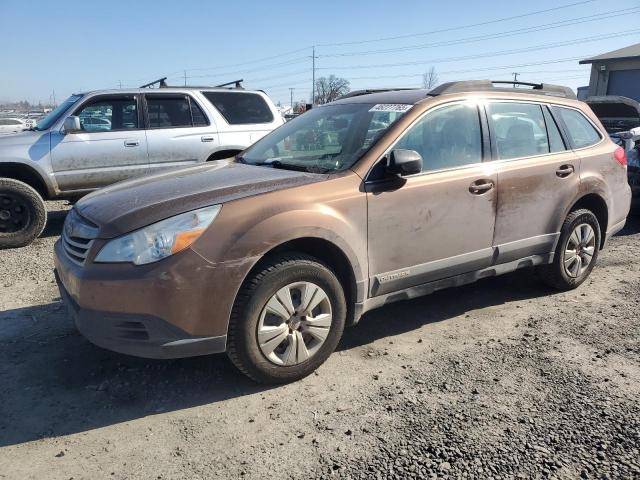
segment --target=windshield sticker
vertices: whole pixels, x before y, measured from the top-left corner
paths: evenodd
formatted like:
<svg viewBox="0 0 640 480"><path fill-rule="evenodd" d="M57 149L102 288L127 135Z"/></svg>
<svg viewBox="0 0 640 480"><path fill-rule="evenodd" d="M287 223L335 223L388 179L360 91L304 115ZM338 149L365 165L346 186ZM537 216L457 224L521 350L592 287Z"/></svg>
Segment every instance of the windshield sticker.
<svg viewBox="0 0 640 480"><path fill-rule="evenodd" d="M401 112L403 113L409 110L413 105L401 104L377 104L368 111L373 112Z"/></svg>

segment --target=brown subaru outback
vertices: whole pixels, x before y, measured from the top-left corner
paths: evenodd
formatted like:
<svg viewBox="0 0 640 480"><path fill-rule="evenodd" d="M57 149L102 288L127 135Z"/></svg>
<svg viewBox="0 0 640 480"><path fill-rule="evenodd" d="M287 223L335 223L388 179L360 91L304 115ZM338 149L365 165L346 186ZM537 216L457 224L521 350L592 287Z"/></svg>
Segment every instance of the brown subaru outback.
<svg viewBox="0 0 640 480"><path fill-rule="evenodd" d="M567 88L543 84L506 88L497 82L473 81L445 84L433 90L360 91L310 111L275 130L226 165L198 166L121 183L84 197L71 211L55 248L58 284L80 332L95 344L121 353L154 358L170 358L226 352L241 371L260 382L284 382L302 378L323 363L337 346L345 326L356 323L363 313L379 306L532 266L543 280L556 289L573 289L587 279L608 239L624 226L630 203L625 152L612 143L592 111Z"/></svg>

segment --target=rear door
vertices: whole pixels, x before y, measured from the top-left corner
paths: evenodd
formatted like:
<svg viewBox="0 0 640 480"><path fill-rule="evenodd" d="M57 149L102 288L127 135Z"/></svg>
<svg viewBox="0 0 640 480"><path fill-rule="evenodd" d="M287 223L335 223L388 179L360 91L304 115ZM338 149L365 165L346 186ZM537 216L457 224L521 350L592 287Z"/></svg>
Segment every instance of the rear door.
<svg viewBox="0 0 640 480"><path fill-rule="evenodd" d="M493 158L498 174L497 208L494 243L498 250L496 263L505 263L529 256L547 254L553 251L566 208L577 196L580 183L580 161L561 137L559 125L547 106L536 103L501 101L488 101L486 106L492 141Z"/></svg>
<svg viewBox="0 0 640 480"><path fill-rule="evenodd" d="M148 93L144 95L150 172L154 172L204 162L219 143L215 127L211 125L201 106L191 95L180 93Z"/></svg>
<svg viewBox="0 0 640 480"><path fill-rule="evenodd" d="M146 137L142 124L138 94L111 94L90 97L70 114L80 117L81 132L52 132L51 141L51 153L52 165L59 188L64 191L95 189L115 182L146 173L148 168Z"/></svg>

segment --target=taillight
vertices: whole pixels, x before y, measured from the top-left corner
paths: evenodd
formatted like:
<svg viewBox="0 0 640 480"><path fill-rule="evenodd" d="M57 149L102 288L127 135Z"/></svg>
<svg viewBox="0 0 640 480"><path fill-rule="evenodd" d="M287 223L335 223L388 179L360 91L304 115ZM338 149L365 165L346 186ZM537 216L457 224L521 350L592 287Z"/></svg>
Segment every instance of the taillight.
<svg viewBox="0 0 640 480"><path fill-rule="evenodd" d="M626 167L627 165L627 156L626 152L622 147L618 147L614 152L614 157L615 159L621 166Z"/></svg>

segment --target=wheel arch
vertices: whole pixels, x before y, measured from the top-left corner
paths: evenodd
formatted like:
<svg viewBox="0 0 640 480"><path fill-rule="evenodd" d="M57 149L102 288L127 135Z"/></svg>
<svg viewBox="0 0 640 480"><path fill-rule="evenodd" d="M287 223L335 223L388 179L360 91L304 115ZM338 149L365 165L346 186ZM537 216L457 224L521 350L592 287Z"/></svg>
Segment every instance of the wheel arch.
<svg viewBox="0 0 640 480"><path fill-rule="evenodd" d="M226 159L234 156L238 154L243 151L246 147L236 146L231 147L227 147L223 149L216 151L209 155L206 161L207 162Z"/></svg>
<svg viewBox="0 0 640 480"><path fill-rule="evenodd" d="M358 320L355 316L355 306L363 294L359 289L356 275L358 267L354 265L346 252L334 242L322 237L305 236L284 241L273 246L263 254L246 275L243 283L254 274L261 269L263 265L275 256L286 253L303 253L313 257L326 264L337 276L344 290L347 307L347 324L351 324Z"/></svg>
<svg viewBox="0 0 640 480"><path fill-rule="evenodd" d="M586 194L574 201L571 207L568 211L567 214L579 209L588 209L595 215L601 227L600 249L604 248L606 240L606 233L608 229L609 211L607 203L603 197L597 193L592 192Z"/></svg>
<svg viewBox="0 0 640 480"><path fill-rule="evenodd" d="M0 177L9 178L22 182L34 188L43 199L47 199L51 197L51 192L47 184L40 173L32 167L21 163L9 162L2 162L0 165Z"/></svg>

